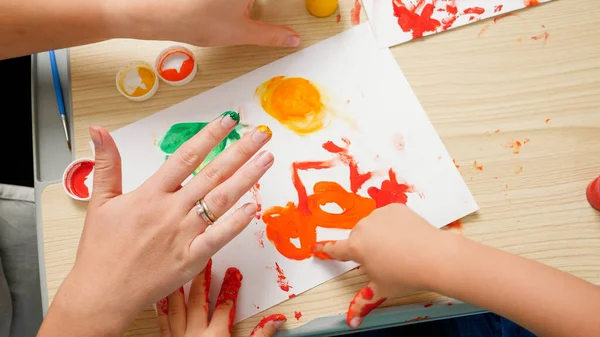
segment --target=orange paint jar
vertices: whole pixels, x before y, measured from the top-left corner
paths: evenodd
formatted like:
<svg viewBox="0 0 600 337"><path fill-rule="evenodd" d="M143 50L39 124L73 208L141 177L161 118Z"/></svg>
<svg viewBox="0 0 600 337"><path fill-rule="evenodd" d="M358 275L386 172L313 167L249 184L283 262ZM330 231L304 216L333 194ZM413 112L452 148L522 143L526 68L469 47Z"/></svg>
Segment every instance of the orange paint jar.
<svg viewBox="0 0 600 337"><path fill-rule="evenodd" d="M306 0L306 7L309 12L313 15L317 17L327 17L331 15L336 12L339 3L338 0Z"/></svg>
<svg viewBox="0 0 600 337"><path fill-rule="evenodd" d="M588 201L593 208L600 211L600 177L599 177L595 179L587 186L586 196Z"/></svg>
<svg viewBox="0 0 600 337"><path fill-rule="evenodd" d="M192 81L197 73L197 64L193 53L188 49L182 46L173 46L162 51L157 58L155 63L155 67L160 78L166 83L173 86L182 86Z"/></svg>

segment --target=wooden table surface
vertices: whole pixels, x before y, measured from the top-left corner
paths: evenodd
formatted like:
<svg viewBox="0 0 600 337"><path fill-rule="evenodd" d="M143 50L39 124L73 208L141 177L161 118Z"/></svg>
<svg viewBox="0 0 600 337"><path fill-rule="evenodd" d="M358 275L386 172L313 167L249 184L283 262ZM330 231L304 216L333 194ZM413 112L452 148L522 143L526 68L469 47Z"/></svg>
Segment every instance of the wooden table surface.
<svg viewBox="0 0 600 337"><path fill-rule="evenodd" d="M567 1L556 0L498 20L486 20L461 28L394 47L393 53L449 151L481 208L479 212L464 219L461 233L477 241L540 261L595 283L600 283L600 213L591 208L584 197L587 184L600 173L600 7L595 0ZM199 62L199 73L193 82L183 87L173 87L163 84L151 100L140 103L128 101L117 92L114 82L116 69L128 60L139 59L152 63L159 51L174 43L113 40L70 49L76 157L90 156L88 125L101 125L112 131L232 79L293 52L289 49L246 46L242 47L192 48ZM85 216L86 204L74 202L66 196L60 185L50 185L42 194L44 248L49 302L72 266ZM264 314L279 312L291 317L285 327L290 328L304 324L317 317L344 313L354 293L366 284L368 278L359 270L354 270L236 325L233 335L246 336ZM302 0L258 0L262 20L287 24L301 33L304 48L351 27L350 13L354 0L342 0L340 6L341 22L336 23L336 16L320 19L308 15ZM127 335L158 336L153 309L149 308L134 322ZM424 293L388 301L385 307L441 298L437 294ZM530 139L517 155L508 146L512 141ZM304 313L300 320L293 319L295 310ZM483 166L482 172L474 169L474 161ZM547 33L547 40L533 38ZM361 21L367 20L363 11Z"/></svg>

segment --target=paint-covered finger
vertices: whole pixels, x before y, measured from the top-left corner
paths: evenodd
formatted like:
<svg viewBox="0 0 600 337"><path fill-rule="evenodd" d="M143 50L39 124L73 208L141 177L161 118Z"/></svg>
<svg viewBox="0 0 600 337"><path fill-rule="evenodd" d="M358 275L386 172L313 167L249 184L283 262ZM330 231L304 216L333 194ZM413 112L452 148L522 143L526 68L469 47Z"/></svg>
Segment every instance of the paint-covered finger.
<svg viewBox="0 0 600 337"><path fill-rule="evenodd" d="M350 248L347 240L341 240L337 241L330 240L326 241L321 241L314 244L312 248L313 256L320 259L327 260L350 261L350 260L359 262L360 258L354 254Z"/></svg>
<svg viewBox="0 0 600 337"><path fill-rule="evenodd" d="M352 328L358 328L365 317L372 311L380 306L386 299L385 297L381 296L379 288L372 282L358 292L350 303L346 319L347 324Z"/></svg>
<svg viewBox="0 0 600 337"><path fill-rule="evenodd" d="M243 206L226 218L221 220L204 233L197 236L193 239L190 245L190 251L191 259L196 260L200 260L209 256L213 256L226 244L236 237L250 222L256 214L257 204L249 203Z"/></svg>
<svg viewBox="0 0 600 337"><path fill-rule="evenodd" d="M231 176L246 163L271 139L272 132L265 124L257 127L251 132L243 137L233 145L226 149L205 167L188 183L184 187L179 194L181 194L189 204L193 204L199 199L205 196L216 187ZM226 205L219 204L209 208L217 217L225 213L231 205ZM226 204L229 200L221 201Z"/></svg>
<svg viewBox="0 0 600 337"><path fill-rule="evenodd" d="M180 288L168 296L167 301L169 322L171 333L173 337L183 337L185 334L187 317L185 300L184 291L183 287Z"/></svg>
<svg viewBox="0 0 600 337"><path fill-rule="evenodd" d="M242 284L243 277L238 268L227 268L217 300L209 327L210 332L206 335L223 336L229 336L232 328L236 312L236 304L239 291Z"/></svg>
<svg viewBox="0 0 600 337"><path fill-rule="evenodd" d="M157 313L157 321L160 333L160 337L172 337L170 329L168 314L167 299L166 297L155 303L155 309Z"/></svg>
<svg viewBox="0 0 600 337"><path fill-rule="evenodd" d="M240 32L241 44L251 44L267 46L288 47L297 47L300 45L301 41L299 34L295 31L287 27L283 26L270 24L260 21L248 20Z"/></svg>
<svg viewBox="0 0 600 337"><path fill-rule="evenodd" d="M95 126L90 126L89 130L91 138L94 144L95 160L94 170L93 187L91 203L98 204L102 204L108 200L122 193L122 182L121 159L118 149L113 139L107 130L103 128Z"/></svg>
<svg viewBox="0 0 600 337"><path fill-rule="evenodd" d="M267 316L262 319L252 331L250 335L252 337L272 337L275 333L287 320L285 316L281 314L272 314L274 315Z"/></svg>
<svg viewBox="0 0 600 337"><path fill-rule="evenodd" d="M179 188L180 184L195 171L213 150L220 143L228 136L239 123L239 113L232 111L228 111L207 125L201 123L197 124L186 123L173 126L161 142L161 150L167 153L172 153L169 158L159 169L153 176L148 179L147 184L168 192L172 192Z"/></svg>
<svg viewBox="0 0 600 337"><path fill-rule="evenodd" d="M209 299L208 298L210 290L212 266L212 259L209 259L207 264L203 271L193 279L191 284L188 302L187 321L187 327L186 331L189 336L201 336L208 326Z"/></svg>
<svg viewBox="0 0 600 337"><path fill-rule="evenodd" d="M218 217L226 212L245 194L253 187L257 184L260 179L274 163L274 158L272 154L266 150L260 153L232 176L220 185L215 188L204 197L204 201L211 212Z"/></svg>

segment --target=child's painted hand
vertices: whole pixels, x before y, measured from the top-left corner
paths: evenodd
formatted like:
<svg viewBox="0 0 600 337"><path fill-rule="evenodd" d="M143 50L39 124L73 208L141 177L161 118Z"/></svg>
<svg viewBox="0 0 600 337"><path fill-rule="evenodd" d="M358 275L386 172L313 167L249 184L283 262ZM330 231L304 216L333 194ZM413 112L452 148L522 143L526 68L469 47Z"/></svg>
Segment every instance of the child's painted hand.
<svg viewBox="0 0 600 337"><path fill-rule="evenodd" d="M350 304L347 315L347 322L350 327L355 328L359 326L366 315L383 303L387 297L408 294L427 289L428 280L436 277L435 268L439 260L437 250L431 247L437 247L445 242L443 236L445 232L439 230L432 226L406 206L401 204L392 204L374 211L355 226L347 240L322 242L316 244L314 248L315 256L324 259L332 259L358 262L369 276L371 281L368 286L359 291Z"/></svg>
<svg viewBox="0 0 600 337"><path fill-rule="evenodd" d="M223 337L231 335L231 329L235 314L237 296L242 283L243 277L236 268L228 268L211 318L209 321L209 307L208 298L211 276L211 260L203 271L193 279L189 294L187 306L185 300L184 288L180 288L165 298L156 303L157 316L161 337ZM287 320L284 315L276 314L264 318L252 332L250 336L261 337L271 337Z"/></svg>
<svg viewBox="0 0 600 337"><path fill-rule="evenodd" d="M62 312L63 316L73 315L94 317L97 321L110 321L116 332L126 329L144 308L177 289L200 273L211 257L243 230L256 215L257 206L253 203L245 204L228 216L221 218L263 175L273 165L273 155L267 151L254 156L271 138L271 131L265 126L258 127L244 136L220 154L183 186L183 182L196 170L209 152L238 125L239 115L234 112L227 112L208 125L180 147L155 173L136 189L122 195L121 160L115 143L107 130L97 127L90 127L91 137L95 145L95 163L93 189L76 257L75 264L58 291L49 312ZM203 198L208 208L218 220L212 227L197 213L196 202Z"/></svg>
<svg viewBox="0 0 600 337"><path fill-rule="evenodd" d="M116 37L179 41L199 46L244 45L248 44L283 47L297 47L300 43L300 38L298 33L291 29L283 26L258 21L251 18L255 0L178 0L174 1L152 0L135 0L129 1L113 0L108 2L107 6L114 36Z"/></svg>

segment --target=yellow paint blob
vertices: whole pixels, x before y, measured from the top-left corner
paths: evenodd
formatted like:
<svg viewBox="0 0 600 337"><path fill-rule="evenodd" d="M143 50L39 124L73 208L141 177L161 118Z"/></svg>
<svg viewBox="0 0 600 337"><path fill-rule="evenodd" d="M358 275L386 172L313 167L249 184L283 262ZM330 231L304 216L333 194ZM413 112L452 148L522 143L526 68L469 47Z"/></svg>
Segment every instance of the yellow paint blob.
<svg viewBox="0 0 600 337"><path fill-rule="evenodd" d="M335 13L338 7L338 0L306 0L306 7L309 12L313 15L317 17L327 17Z"/></svg>
<svg viewBox="0 0 600 337"><path fill-rule="evenodd" d="M156 75L154 71L146 67L139 66L126 72L120 79L119 84L121 91L132 97L140 97L145 95L150 92L155 84L156 80Z"/></svg>
<svg viewBox="0 0 600 337"><path fill-rule="evenodd" d="M283 76L277 76L261 84L256 90L256 94L259 98L263 108L269 115L294 132L300 135L306 135L317 131L325 127L329 122L329 113L322 101L322 95L315 85L306 79L297 77L287 78Z"/></svg>
<svg viewBox="0 0 600 337"><path fill-rule="evenodd" d="M272 131L271 130L268 126L264 125L259 125L258 127L258 131L262 133L268 134L270 136L272 135Z"/></svg>

